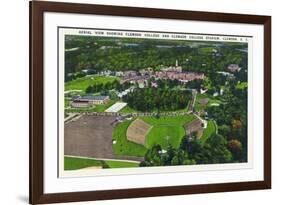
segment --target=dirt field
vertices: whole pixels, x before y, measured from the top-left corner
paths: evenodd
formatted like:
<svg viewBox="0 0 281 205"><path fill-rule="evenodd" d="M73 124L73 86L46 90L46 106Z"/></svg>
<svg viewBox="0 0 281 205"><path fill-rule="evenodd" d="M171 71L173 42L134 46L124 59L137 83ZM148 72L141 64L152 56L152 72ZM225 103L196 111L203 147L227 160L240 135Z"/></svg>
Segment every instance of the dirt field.
<svg viewBox="0 0 281 205"><path fill-rule="evenodd" d="M75 121L65 124L64 149L64 154L67 155L90 157L96 158L117 159L131 160L140 161L144 159L139 157L121 156L117 156L113 153L112 144L112 134L114 127L109 124L115 120L115 116L95 116L85 115Z"/></svg>
<svg viewBox="0 0 281 205"><path fill-rule="evenodd" d="M136 120L132 122L130 126L128 127L127 132L127 138L128 140L138 144L144 145L145 147L146 143L146 137L148 133L152 126L149 124L140 119L136 119Z"/></svg>

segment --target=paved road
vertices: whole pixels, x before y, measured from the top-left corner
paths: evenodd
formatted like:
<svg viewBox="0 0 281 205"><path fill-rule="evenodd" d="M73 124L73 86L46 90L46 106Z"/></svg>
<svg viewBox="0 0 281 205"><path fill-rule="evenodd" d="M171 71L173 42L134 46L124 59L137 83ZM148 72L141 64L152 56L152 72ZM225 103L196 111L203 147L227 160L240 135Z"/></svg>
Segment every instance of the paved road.
<svg viewBox="0 0 281 205"><path fill-rule="evenodd" d="M196 100L197 94L197 92L194 88L192 91L192 97L191 101L189 105L189 109L188 107L189 112L193 112Z"/></svg>

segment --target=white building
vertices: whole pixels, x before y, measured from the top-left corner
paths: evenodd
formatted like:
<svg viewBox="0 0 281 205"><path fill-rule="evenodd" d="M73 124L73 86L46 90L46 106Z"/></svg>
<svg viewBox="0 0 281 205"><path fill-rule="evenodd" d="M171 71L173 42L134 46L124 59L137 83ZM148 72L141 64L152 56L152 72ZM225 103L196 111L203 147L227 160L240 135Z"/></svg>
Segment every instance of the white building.
<svg viewBox="0 0 281 205"><path fill-rule="evenodd" d="M240 68L238 64L231 64L228 66L228 70L230 70L232 72L239 72L241 70L241 66Z"/></svg>

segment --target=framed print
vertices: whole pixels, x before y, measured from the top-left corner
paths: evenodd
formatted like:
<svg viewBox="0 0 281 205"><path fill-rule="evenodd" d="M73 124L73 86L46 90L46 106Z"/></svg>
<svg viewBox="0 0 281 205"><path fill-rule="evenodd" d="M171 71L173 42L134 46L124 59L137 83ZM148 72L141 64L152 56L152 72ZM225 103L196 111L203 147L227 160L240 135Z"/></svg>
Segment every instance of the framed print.
<svg viewBox="0 0 281 205"><path fill-rule="evenodd" d="M186 11L50 2L30 1L30 204L36 204L171 195L262 189L271 189L271 16L264 16Z"/></svg>

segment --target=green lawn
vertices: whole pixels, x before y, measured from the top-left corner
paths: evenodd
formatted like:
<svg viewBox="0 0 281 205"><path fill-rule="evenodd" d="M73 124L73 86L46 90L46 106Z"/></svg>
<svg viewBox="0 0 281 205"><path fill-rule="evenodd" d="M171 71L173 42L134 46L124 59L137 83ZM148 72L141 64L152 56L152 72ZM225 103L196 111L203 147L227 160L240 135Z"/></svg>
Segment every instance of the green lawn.
<svg viewBox="0 0 281 205"><path fill-rule="evenodd" d="M128 127L133 120L129 120L131 121L125 121L117 125L118 126L114 129L113 136L113 140L116 140L116 144L113 144L113 150L116 155L120 155L137 156L141 157L144 156L147 150L144 146L128 141L126 136L126 132Z"/></svg>
<svg viewBox="0 0 281 205"><path fill-rule="evenodd" d="M105 161L105 162L109 167L110 168L126 168L139 167L139 163L130 162L120 161Z"/></svg>
<svg viewBox="0 0 281 205"><path fill-rule="evenodd" d="M116 140L116 144L113 144L114 153L118 155L137 156L141 157L145 155L147 148L151 148L155 144L159 144L165 149L169 143L175 148L179 147L181 141L185 134L185 129L184 131L183 125L191 121L195 118L193 115L187 115L183 116L170 116L157 118L153 117L139 117L143 120L153 126L148 134L147 139L147 147L128 141L126 134L127 129L131 123L134 119L129 121L125 121L117 125L113 133L113 140Z"/></svg>
<svg viewBox="0 0 281 205"><path fill-rule="evenodd" d="M139 118L141 119L153 126L149 133L148 132L147 141L147 147L150 148L154 145L157 144L161 145L162 149L166 149L169 143L170 144L175 148L178 148L180 145L182 139L185 135L185 130L183 126L187 123L191 122L195 117L192 115L186 115L184 116L167 116L158 118L152 117L143 117Z"/></svg>
<svg viewBox="0 0 281 205"><path fill-rule="evenodd" d="M171 144L174 148L178 148L181 142L182 138L185 134L185 129L181 126L165 126L158 125L160 126L154 126L149 133L147 137L147 141L146 143L148 148L150 148L154 145L156 144L160 144L163 149L167 149L168 145Z"/></svg>
<svg viewBox="0 0 281 205"><path fill-rule="evenodd" d="M201 143L205 143L208 138L214 133L216 132L216 125L214 121L208 121L207 127L204 131L203 134L199 140Z"/></svg>
<svg viewBox="0 0 281 205"><path fill-rule="evenodd" d="M104 84L108 82L112 82L115 80L119 80L119 78L111 76L87 76L85 77L79 78L75 80L70 81L65 83L65 91L70 90L80 90L85 91L86 89L89 85L98 84Z"/></svg>
<svg viewBox="0 0 281 205"><path fill-rule="evenodd" d="M97 160L90 159L86 159L70 157L64 157L64 170L75 170L84 168L94 166L102 166L102 165L101 161Z"/></svg>
<svg viewBox="0 0 281 205"><path fill-rule="evenodd" d="M102 167L105 165L109 166L105 168L124 168L139 167L139 163L135 162L118 161L108 160L101 160L91 159L87 159L76 157L64 157L64 169L67 170L76 170L89 167L95 166Z"/></svg>
<svg viewBox="0 0 281 205"><path fill-rule="evenodd" d="M64 99L64 106L65 108L70 106L70 102L69 99L65 98Z"/></svg>
<svg viewBox="0 0 281 205"><path fill-rule="evenodd" d="M185 115L181 116L163 116L159 118L153 117L141 117L139 118L150 124L154 126L155 125L167 125L172 126L170 125L182 126L187 123L193 120L196 117L193 115Z"/></svg>
<svg viewBox="0 0 281 205"><path fill-rule="evenodd" d="M120 110L119 113L137 113L140 112L132 108L127 105L127 106Z"/></svg>

